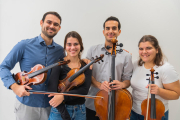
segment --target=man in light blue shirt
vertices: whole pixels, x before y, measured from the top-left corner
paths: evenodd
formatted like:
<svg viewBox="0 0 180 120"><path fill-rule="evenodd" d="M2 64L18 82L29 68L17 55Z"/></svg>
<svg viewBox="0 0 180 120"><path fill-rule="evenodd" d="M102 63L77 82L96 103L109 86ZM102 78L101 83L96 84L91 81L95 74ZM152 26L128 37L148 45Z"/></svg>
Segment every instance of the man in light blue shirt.
<svg viewBox="0 0 180 120"><path fill-rule="evenodd" d="M6 57L0 66L0 75L1 79L3 82L5 87L9 88L7 89L12 89L16 95L17 100L15 106L16 120L47 120L49 115L50 110L49 99L47 95L33 95L35 94L29 95L31 94L25 90L27 89L31 89L39 91L47 91L47 90L48 81L50 73L50 69L47 74L47 78L45 82L39 85L32 85L31 87L23 85L18 85L15 81L10 71L14 68L15 64L19 62L21 70L22 71L31 71L31 68L35 66L37 64L41 64L45 66L45 67L50 65L56 62L60 59L64 57L64 52L63 47L54 42L53 38L58 32L61 28L60 24L62 20L61 19L60 15L56 12L48 12L46 13L45 13L40 23L42 30L41 34L35 38L23 40L16 44L14 47Z"/></svg>

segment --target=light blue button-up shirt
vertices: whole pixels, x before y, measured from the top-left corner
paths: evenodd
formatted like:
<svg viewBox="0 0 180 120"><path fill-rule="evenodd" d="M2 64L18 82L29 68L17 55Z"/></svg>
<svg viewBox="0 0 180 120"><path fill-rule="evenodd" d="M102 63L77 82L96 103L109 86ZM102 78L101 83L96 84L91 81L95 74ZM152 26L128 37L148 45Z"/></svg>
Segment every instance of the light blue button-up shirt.
<svg viewBox="0 0 180 120"><path fill-rule="evenodd" d="M50 65L56 62L60 59L64 57L64 52L63 47L57 44L53 41L52 44L47 46L45 42L42 38L40 34L39 36L35 37L35 38L23 40L21 41L17 44L14 47L6 57L0 66L0 75L1 79L3 82L5 87L9 88L15 81L10 70L12 70L14 68L15 64L19 62L20 67L21 71L31 71L31 68L38 64L44 65L45 67ZM20 97L16 96L19 101L24 104L29 106L36 107L47 107L51 105L49 105L49 101L50 99L46 96L48 95L38 95L32 94L29 96ZM33 90L43 91L47 91L48 81L50 73L50 70L48 70L47 77L46 81L43 83L39 85L35 85L31 86Z"/></svg>

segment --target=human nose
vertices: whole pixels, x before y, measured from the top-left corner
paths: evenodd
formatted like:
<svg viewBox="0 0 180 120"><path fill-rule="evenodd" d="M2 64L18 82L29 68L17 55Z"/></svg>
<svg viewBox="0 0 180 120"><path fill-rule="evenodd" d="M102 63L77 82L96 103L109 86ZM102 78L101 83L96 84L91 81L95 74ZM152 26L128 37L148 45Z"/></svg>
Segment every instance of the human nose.
<svg viewBox="0 0 180 120"><path fill-rule="evenodd" d="M111 33L114 31L111 29L108 31Z"/></svg>
<svg viewBox="0 0 180 120"><path fill-rule="evenodd" d="M49 25L51 26L49 27L54 28L54 24L53 23Z"/></svg>
<svg viewBox="0 0 180 120"><path fill-rule="evenodd" d="M147 50L145 49L144 48L142 52L144 53L147 53Z"/></svg>
<svg viewBox="0 0 180 120"><path fill-rule="evenodd" d="M71 49L74 49L75 47L75 45L73 45L72 44Z"/></svg>

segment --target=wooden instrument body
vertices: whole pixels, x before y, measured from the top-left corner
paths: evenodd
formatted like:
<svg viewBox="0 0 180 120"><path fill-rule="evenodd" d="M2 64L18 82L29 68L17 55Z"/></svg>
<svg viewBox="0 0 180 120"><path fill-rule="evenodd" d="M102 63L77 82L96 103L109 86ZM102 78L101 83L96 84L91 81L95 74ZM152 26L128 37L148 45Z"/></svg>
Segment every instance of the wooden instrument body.
<svg viewBox="0 0 180 120"><path fill-rule="evenodd" d="M20 85L28 85L28 86L41 84L42 83L46 80L47 76L47 72L43 73L40 74L31 78L28 77L28 75L34 72L42 69L46 67L42 66L44 65L38 64L36 65L32 68L30 72L22 71L24 72L18 72L14 77L16 82Z"/></svg>

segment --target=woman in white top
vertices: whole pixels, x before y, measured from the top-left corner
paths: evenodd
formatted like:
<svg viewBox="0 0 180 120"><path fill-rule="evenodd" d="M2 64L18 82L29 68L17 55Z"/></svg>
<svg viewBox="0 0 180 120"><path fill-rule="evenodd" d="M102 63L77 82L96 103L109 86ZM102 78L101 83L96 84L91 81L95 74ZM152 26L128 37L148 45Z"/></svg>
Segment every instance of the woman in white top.
<svg viewBox="0 0 180 120"><path fill-rule="evenodd" d="M141 104L143 100L147 99L148 89L148 85L149 81L145 79L150 78L145 74L150 74L150 69L153 68L157 73L158 71L158 75L154 75L155 77L159 75L159 79L154 79L155 83L156 84L151 84L151 88L150 93L155 95L156 98L162 101L165 107L165 116L161 118L163 119L161 120L168 120L168 100L174 100L179 98L180 92L179 78L177 73L174 69L174 67L169 64L170 63L164 61L163 53L162 53L161 49L157 40L154 36L148 35L144 35L140 40L138 45L139 49L139 53L140 59L134 63L133 75L132 76L131 81L131 85L133 89L132 93L133 99L133 105L131 115L131 120L144 120L144 117L141 112Z"/></svg>

